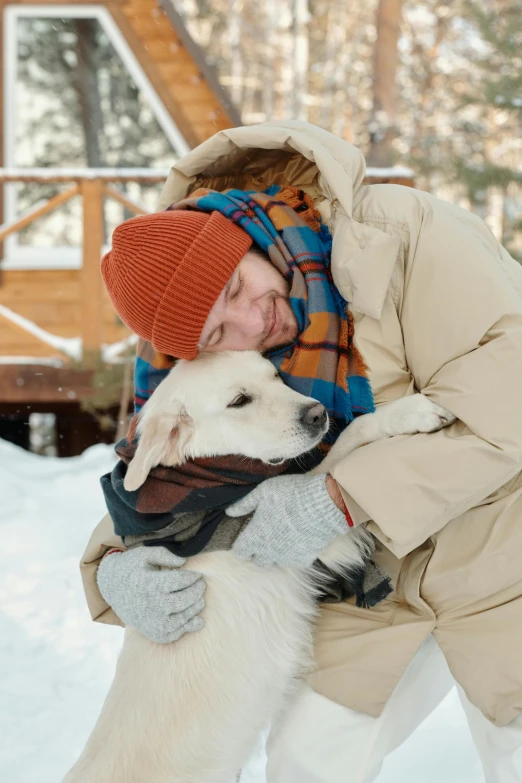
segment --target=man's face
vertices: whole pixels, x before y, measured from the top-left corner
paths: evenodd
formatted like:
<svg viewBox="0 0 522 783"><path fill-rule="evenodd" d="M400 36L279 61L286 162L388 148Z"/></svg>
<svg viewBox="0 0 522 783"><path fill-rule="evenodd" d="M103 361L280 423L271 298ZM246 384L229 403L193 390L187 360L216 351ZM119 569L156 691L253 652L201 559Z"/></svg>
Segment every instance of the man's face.
<svg viewBox="0 0 522 783"><path fill-rule="evenodd" d="M289 287L284 278L268 260L253 252L248 252L242 259L215 303L204 325L198 347L200 351L215 352L226 350L256 350L262 352L291 343L296 339L298 331L297 322L289 304Z"/></svg>

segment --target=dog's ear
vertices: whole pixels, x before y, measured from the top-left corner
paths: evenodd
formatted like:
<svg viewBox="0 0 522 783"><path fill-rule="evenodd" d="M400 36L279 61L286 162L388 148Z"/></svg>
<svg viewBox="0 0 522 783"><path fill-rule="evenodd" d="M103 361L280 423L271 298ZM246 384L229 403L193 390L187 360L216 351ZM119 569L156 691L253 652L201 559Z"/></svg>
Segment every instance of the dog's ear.
<svg viewBox="0 0 522 783"><path fill-rule="evenodd" d="M180 408L177 412L161 413L146 416L138 427L139 437L136 453L128 466L124 482L124 486L127 491L137 490L145 481L151 469L160 464L174 466L185 461L184 450L192 432L192 421L184 409Z"/></svg>

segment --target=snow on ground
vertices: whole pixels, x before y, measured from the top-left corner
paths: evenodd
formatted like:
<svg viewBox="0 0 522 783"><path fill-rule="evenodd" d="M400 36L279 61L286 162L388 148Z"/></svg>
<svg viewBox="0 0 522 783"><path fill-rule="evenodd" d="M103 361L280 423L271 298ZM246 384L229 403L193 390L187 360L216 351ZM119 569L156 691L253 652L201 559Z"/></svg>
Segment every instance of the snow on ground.
<svg viewBox="0 0 522 783"><path fill-rule="evenodd" d="M92 447L80 457L68 459L38 457L0 440L0 779L4 783L58 783L76 759L94 723L111 680L122 635L121 629L91 623L84 601L77 564L91 529L105 512L98 477L111 468L114 460L111 447L100 445ZM439 708L386 763L377 783L483 783L483 776L455 692L451 693ZM242 775L242 783L264 783L263 756L260 750Z"/></svg>

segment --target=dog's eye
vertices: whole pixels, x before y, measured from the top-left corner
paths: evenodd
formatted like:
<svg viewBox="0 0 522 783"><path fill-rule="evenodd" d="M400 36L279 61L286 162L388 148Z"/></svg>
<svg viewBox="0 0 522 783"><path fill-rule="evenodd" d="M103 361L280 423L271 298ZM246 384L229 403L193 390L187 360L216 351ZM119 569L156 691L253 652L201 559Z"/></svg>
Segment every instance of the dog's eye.
<svg viewBox="0 0 522 783"><path fill-rule="evenodd" d="M228 404L227 408L240 408L245 406L251 403L253 398L251 396L241 393L232 401L232 402Z"/></svg>

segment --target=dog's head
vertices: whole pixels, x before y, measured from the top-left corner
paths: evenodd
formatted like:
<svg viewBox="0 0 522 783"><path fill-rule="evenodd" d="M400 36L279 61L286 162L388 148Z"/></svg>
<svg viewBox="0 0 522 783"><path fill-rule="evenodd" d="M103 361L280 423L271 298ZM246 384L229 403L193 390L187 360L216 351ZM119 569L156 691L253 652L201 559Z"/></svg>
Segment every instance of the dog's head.
<svg viewBox="0 0 522 783"><path fill-rule="evenodd" d="M318 445L328 430L329 422L327 412L323 405L290 389L283 383L273 365L256 352L228 352L203 354L193 361L180 361L158 387L141 412L137 430L139 438L136 453L128 468L124 483L126 490L134 490L142 485L151 469L157 465L176 466L191 458L218 456L237 454L275 464L298 456Z"/></svg>

